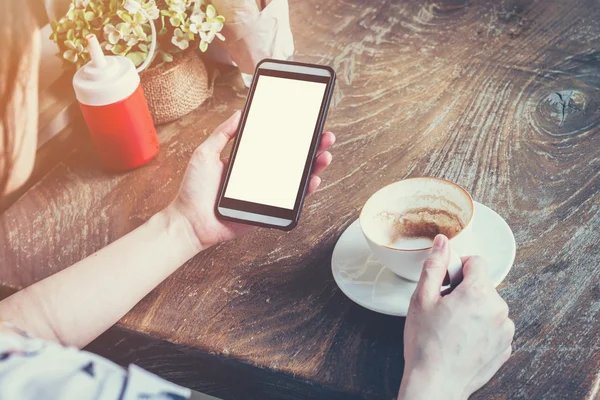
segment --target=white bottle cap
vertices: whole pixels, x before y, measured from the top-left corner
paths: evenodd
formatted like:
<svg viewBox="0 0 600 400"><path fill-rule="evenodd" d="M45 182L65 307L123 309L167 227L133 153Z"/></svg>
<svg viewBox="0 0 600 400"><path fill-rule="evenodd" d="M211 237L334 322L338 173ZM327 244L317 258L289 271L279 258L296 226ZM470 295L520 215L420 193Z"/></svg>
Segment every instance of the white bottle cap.
<svg viewBox="0 0 600 400"><path fill-rule="evenodd" d="M119 56L106 56L104 55L95 35L91 34L86 37L88 44L88 50L92 60L78 70L73 77L73 84L77 100L83 104L91 106L99 106L111 104L118 102L127 98L138 88L140 82L140 78L132 61L125 57Z"/></svg>

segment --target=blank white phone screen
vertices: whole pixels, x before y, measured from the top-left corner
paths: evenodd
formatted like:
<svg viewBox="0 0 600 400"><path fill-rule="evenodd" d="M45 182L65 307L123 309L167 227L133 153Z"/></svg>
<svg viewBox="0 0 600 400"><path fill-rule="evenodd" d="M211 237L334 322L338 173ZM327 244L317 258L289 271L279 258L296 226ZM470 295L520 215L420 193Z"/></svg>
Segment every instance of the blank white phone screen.
<svg viewBox="0 0 600 400"><path fill-rule="evenodd" d="M326 83L299 80L261 75L258 80L227 187L224 197L292 210L295 204L304 169L326 88Z"/></svg>

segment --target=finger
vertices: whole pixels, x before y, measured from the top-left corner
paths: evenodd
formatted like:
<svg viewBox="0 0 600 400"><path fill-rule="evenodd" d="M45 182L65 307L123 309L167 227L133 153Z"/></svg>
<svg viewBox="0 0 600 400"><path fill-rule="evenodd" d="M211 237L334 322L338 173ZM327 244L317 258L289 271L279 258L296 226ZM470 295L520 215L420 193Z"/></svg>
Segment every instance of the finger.
<svg viewBox="0 0 600 400"><path fill-rule="evenodd" d="M318 150L318 153L321 153L331 147L335 143L336 139L335 135L331 132L324 132L322 135Z"/></svg>
<svg viewBox="0 0 600 400"><path fill-rule="evenodd" d="M229 162L230 158L229 156L227 157L225 157L221 159L222 162L224 166L227 166Z"/></svg>
<svg viewBox="0 0 600 400"><path fill-rule="evenodd" d="M435 301L441 297L440 290L446 276L450 255L450 251L447 237L443 235L437 235L434 240L433 246L430 255L424 263L422 271L413 297L422 304L427 304Z"/></svg>
<svg viewBox="0 0 600 400"><path fill-rule="evenodd" d="M313 194L317 189L319 186L321 182L321 178L318 176L314 175L310 177L309 185L307 191L307 195Z"/></svg>
<svg viewBox="0 0 600 400"><path fill-rule="evenodd" d="M314 163L314 165L312 173L314 175L318 175L325 170L326 167L329 166L332 160L332 154L327 151L325 151L317 157Z"/></svg>
<svg viewBox="0 0 600 400"><path fill-rule="evenodd" d="M241 112L238 110L228 119L216 128L213 133L209 136L201 146L203 146L211 152L219 154L221 153L231 139L235 136L241 117Z"/></svg>
<svg viewBox="0 0 600 400"><path fill-rule="evenodd" d="M500 329L500 337L498 349L505 349L511 345L513 341L515 332L515 326L514 322L510 319L506 319L506 320L503 324Z"/></svg>
<svg viewBox="0 0 600 400"><path fill-rule="evenodd" d="M467 388L467 396L469 396L487 383L510 357L512 353L512 346L508 346L499 354L483 367L475 377L469 384Z"/></svg>
<svg viewBox="0 0 600 400"><path fill-rule="evenodd" d="M489 281L488 273L487 268L487 262L482 258L478 256L473 256L463 259L463 281L466 282Z"/></svg>
<svg viewBox="0 0 600 400"><path fill-rule="evenodd" d="M509 309L508 305L496 291L495 295L497 299L498 304L497 308L496 321L501 324L505 323L509 316Z"/></svg>

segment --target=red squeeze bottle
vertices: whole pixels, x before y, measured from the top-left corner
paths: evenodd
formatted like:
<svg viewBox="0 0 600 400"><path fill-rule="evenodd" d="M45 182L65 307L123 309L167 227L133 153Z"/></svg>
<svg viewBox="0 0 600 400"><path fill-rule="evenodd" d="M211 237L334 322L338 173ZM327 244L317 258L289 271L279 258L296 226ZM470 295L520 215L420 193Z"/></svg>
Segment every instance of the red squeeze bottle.
<svg viewBox="0 0 600 400"><path fill-rule="evenodd" d="M159 142L149 109L140 82L140 78L132 61L125 57L117 56L105 56L102 51L95 35L88 35L87 40L91 61L78 70L73 79L75 93L101 162L105 168L112 170L129 170L147 164L158 152Z"/></svg>

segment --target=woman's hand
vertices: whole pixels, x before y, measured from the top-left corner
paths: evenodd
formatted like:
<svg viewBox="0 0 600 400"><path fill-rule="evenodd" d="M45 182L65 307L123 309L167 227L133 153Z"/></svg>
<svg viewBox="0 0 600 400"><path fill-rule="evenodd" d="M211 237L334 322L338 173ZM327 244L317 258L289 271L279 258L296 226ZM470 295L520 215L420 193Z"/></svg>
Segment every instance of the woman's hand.
<svg viewBox="0 0 600 400"><path fill-rule="evenodd" d="M236 238L252 230L252 226L218 219L214 211L220 183L228 161L220 158L221 153L235 134L242 114L238 111L223 123L195 150L186 170L179 193L172 206L186 218L189 222L198 241L199 249L205 249L218 243ZM326 149L332 146L335 141L335 135L330 132L325 132L322 137L318 155L316 159L308 189L308 194L315 192L321 182L318 175L332 162L332 156Z"/></svg>
<svg viewBox="0 0 600 400"><path fill-rule="evenodd" d="M418 284L409 307L404 334L404 348L405 366L399 399L465 399L489 381L511 355L511 345L515 330L514 323L508 317L509 310L507 304L498 294L488 276L485 260L477 257L464 258L463 280L449 295L442 297L439 291L445 277L449 260L448 238L439 234L435 240L431 256L426 261Z"/></svg>

